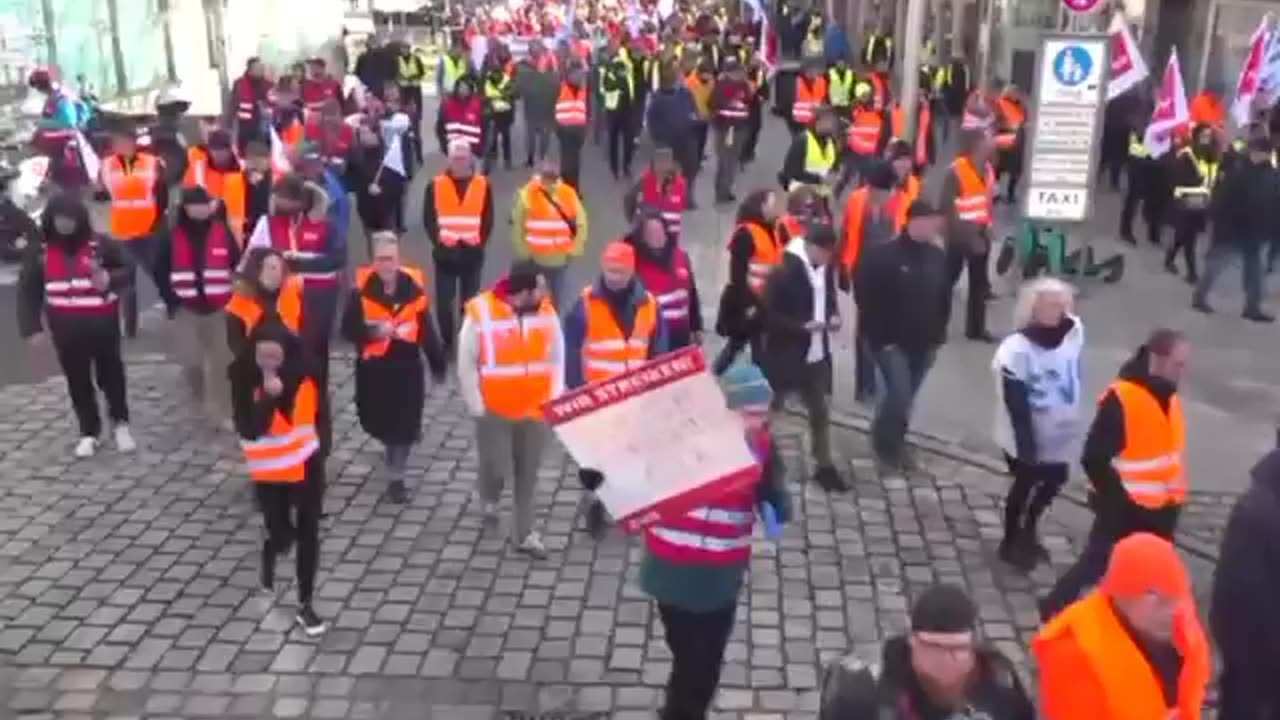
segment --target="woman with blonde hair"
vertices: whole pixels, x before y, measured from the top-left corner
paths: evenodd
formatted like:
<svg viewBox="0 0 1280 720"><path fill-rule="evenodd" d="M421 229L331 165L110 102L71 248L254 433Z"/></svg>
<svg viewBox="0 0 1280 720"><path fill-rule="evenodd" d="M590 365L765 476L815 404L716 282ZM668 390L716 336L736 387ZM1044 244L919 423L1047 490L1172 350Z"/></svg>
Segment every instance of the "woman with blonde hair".
<svg viewBox="0 0 1280 720"><path fill-rule="evenodd" d="M1055 278L1037 278L1021 287L1014 310L1013 331L997 348L992 364L998 401L995 413L995 440L1004 452L1013 481L1005 500L1004 533L999 550L1000 558L1021 571L1031 572L1039 561L1049 559L1037 536L1037 524L1068 478L1070 462L1077 456L1085 427L1081 410L1082 380L1080 357L1085 343L1082 321L1073 314L1074 288Z"/></svg>

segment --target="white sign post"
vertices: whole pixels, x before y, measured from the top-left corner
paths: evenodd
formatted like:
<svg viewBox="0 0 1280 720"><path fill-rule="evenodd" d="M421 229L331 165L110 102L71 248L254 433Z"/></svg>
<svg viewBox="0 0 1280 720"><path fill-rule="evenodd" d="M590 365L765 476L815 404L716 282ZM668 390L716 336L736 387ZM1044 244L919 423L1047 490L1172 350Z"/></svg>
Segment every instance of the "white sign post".
<svg viewBox="0 0 1280 720"><path fill-rule="evenodd" d="M1108 35L1047 34L1043 39L1039 56L1032 126L1030 130L1027 186L1023 196L1023 215L1027 220L1057 223L1073 223L1087 221L1092 211L1093 189L1104 111L1107 100L1107 80L1110 73Z"/></svg>

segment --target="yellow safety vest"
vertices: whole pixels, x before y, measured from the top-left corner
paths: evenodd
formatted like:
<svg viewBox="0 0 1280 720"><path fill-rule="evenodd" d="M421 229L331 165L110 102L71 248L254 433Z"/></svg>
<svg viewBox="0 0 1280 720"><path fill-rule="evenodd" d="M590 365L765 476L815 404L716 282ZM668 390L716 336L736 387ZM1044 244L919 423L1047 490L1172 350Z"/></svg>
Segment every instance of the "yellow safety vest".
<svg viewBox="0 0 1280 720"><path fill-rule="evenodd" d="M398 79L401 85L410 85L419 83L425 78L425 68L421 58L411 52L408 56L400 56L398 59Z"/></svg>
<svg viewBox="0 0 1280 720"><path fill-rule="evenodd" d="M457 81L466 71L466 58L460 58L454 59L452 56L446 55L442 57L443 69L443 90L447 93L452 93Z"/></svg>
<svg viewBox="0 0 1280 720"><path fill-rule="evenodd" d="M486 79L484 91L484 94L490 105L495 112L506 112L512 108L509 98L509 92L511 80L504 75L496 83L492 76Z"/></svg>
<svg viewBox="0 0 1280 720"><path fill-rule="evenodd" d="M815 133L807 130L807 144L804 165L804 172L816 175L824 179L834 166L837 158L837 148L835 142L829 138L824 141L819 139ZM788 190L795 189L793 188L801 183L793 182Z"/></svg>
<svg viewBox="0 0 1280 720"><path fill-rule="evenodd" d="M828 72L828 98L831 106L848 108L852 102L852 96L855 79L853 71L847 67L842 70L834 66Z"/></svg>
<svg viewBox="0 0 1280 720"><path fill-rule="evenodd" d="M1219 164L1203 160L1195 156L1194 152L1189 148L1184 148L1178 154L1190 156L1195 165L1201 181L1199 185L1193 186L1179 186L1174 188L1174 197L1179 198L1184 198L1192 196L1201 196L1206 203L1217 177Z"/></svg>
<svg viewBox="0 0 1280 720"><path fill-rule="evenodd" d="M1150 154L1145 145L1143 138L1137 132L1131 132L1129 138L1128 153L1130 157L1139 158L1149 158Z"/></svg>
<svg viewBox="0 0 1280 720"><path fill-rule="evenodd" d="M602 93L606 110L616 110L620 104L622 91L618 89L612 90L603 90ZM626 77L628 98L635 98L635 79L633 69L628 62L626 70ZM601 74L601 87L604 88L604 80L614 69L610 67L604 67L602 66L600 70Z"/></svg>

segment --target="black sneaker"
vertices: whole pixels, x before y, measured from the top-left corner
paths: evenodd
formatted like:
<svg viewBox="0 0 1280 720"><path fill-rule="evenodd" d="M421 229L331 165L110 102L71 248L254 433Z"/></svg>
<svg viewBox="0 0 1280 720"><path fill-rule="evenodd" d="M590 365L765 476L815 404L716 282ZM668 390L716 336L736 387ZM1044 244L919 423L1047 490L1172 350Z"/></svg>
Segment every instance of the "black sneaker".
<svg viewBox="0 0 1280 720"><path fill-rule="evenodd" d="M1212 314L1215 310L1204 300L1194 300L1191 306L1196 311L1206 314Z"/></svg>
<svg viewBox="0 0 1280 720"><path fill-rule="evenodd" d="M1258 310L1250 310L1241 314L1243 318L1250 321L1260 323L1272 323L1275 321L1275 317Z"/></svg>
<svg viewBox="0 0 1280 720"><path fill-rule="evenodd" d="M263 550L261 558L260 577L259 576L260 590L265 594L274 594L274 573L276 556L274 550L269 542L264 541Z"/></svg>
<svg viewBox="0 0 1280 720"><path fill-rule="evenodd" d="M843 479L835 467L827 465L819 467L815 472L813 476L813 481L824 491L830 493L840 493L847 492L848 488Z"/></svg>
<svg viewBox="0 0 1280 720"><path fill-rule="evenodd" d="M390 482L386 491L386 497L391 503L398 504L404 504L407 500L407 490L404 481L400 479L395 479Z"/></svg>
<svg viewBox="0 0 1280 720"><path fill-rule="evenodd" d="M586 510L585 525L584 529L597 541L603 538L607 529L608 522L603 504L597 500L593 500Z"/></svg>
<svg viewBox="0 0 1280 720"><path fill-rule="evenodd" d="M296 623L301 627L304 633L309 637L317 637L325 633L327 629L327 624L319 618L310 605L306 605L299 609L295 619Z"/></svg>

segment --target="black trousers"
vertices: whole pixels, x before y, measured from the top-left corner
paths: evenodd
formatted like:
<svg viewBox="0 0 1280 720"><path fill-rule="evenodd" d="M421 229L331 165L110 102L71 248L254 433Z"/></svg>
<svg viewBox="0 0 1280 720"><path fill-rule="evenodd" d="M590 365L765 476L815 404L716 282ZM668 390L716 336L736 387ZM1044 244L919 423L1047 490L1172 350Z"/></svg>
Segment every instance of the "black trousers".
<svg viewBox="0 0 1280 720"><path fill-rule="evenodd" d="M1067 481L1069 472L1067 464L1057 463L1034 464L1022 462L1006 454L1005 458L1013 480L1005 499L1004 520L1004 544L1036 540L1038 522Z"/></svg>
<svg viewBox="0 0 1280 720"><path fill-rule="evenodd" d="M256 498L263 517L266 538L263 544L261 558L264 578L273 579L277 557L288 551L291 546L296 547L295 566L299 605L308 606L313 598L319 551L319 531L324 483L324 461L322 452L317 452L307 463L304 481L296 483L255 483Z"/></svg>
<svg viewBox="0 0 1280 720"><path fill-rule="evenodd" d="M658 611L665 630L666 643L672 654L672 665L666 688L665 702L660 714L661 720L705 720L716 693L723 663L724 653L732 631L736 612L736 604L723 609L704 613L693 612L659 602Z"/></svg>
<svg viewBox="0 0 1280 720"><path fill-rule="evenodd" d="M1162 209L1160 199L1157 195L1159 183L1156 174L1161 170L1154 162L1146 158L1129 158L1127 165L1128 181L1125 192L1120 219L1120 233L1122 238L1133 238L1132 225L1139 204L1142 204L1142 215L1147 228L1147 239L1154 245L1160 245L1161 214Z"/></svg>
<svg viewBox="0 0 1280 720"><path fill-rule="evenodd" d="M118 325L104 323L100 332L77 328L75 332L53 333L53 346L64 376L82 437L97 437L103 431L94 382L105 396L110 420L114 423L127 423L129 419L124 368L121 351L121 338Z"/></svg>
<svg viewBox="0 0 1280 720"><path fill-rule="evenodd" d="M968 289L966 301L965 326L964 332L967 337L974 338L982 335L986 332L985 307L990 288L990 282L987 269L988 263L988 253L975 254L959 247L954 242L947 246L947 259L951 283L954 288L960 277L961 273L967 269L968 277ZM953 300L949 298L947 303L946 314L949 325Z"/></svg>
<svg viewBox="0 0 1280 720"><path fill-rule="evenodd" d="M507 111L494 114L490 119L486 136L488 140L488 147L485 154L484 165L486 174L491 171L496 160L499 148L500 147L505 168L510 169L512 164L511 131L514 120L514 111Z"/></svg>
<svg viewBox="0 0 1280 720"><path fill-rule="evenodd" d="M579 182L581 163L581 155L586 137L586 130L584 126L575 128L557 128L557 136L561 177L576 190L580 192Z"/></svg>
<svg viewBox="0 0 1280 720"><path fill-rule="evenodd" d="M758 142L762 127L763 104L759 102L752 102L749 107L749 112L745 137L742 142L740 159L743 164L750 163L755 159Z"/></svg>
<svg viewBox="0 0 1280 720"><path fill-rule="evenodd" d="M405 138L413 145L412 154L420 165L424 162L424 158L421 135L423 101L422 88L419 84L400 85L400 97L409 104L413 111L410 115L412 123L410 129L411 133Z"/></svg>
<svg viewBox="0 0 1280 720"><path fill-rule="evenodd" d="M435 298L437 319L440 333L447 348L455 347L457 320L462 306L478 293L480 280L481 264L468 268L458 268L436 265L436 285Z"/></svg>
<svg viewBox="0 0 1280 720"><path fill-rule="evenodd" d="M608 111L608 148L609 166L613 175L617 177L621 174L630 175L635 147L635 128L631 112L626 106L617 110Z"/></svg>
<svg viewBox="0 0 1280 720"><path fill-rule="evenodd" d="M1187 280L1194 282L1198 277L1198 255L1197 250L1198 238L1205 224L1204 213L1184 210L1179 210L1175 216L1173 242L1166 251L1164 260L1166 268L1176 273L1176 258L1181 251L1185 266Z"/></svg>

